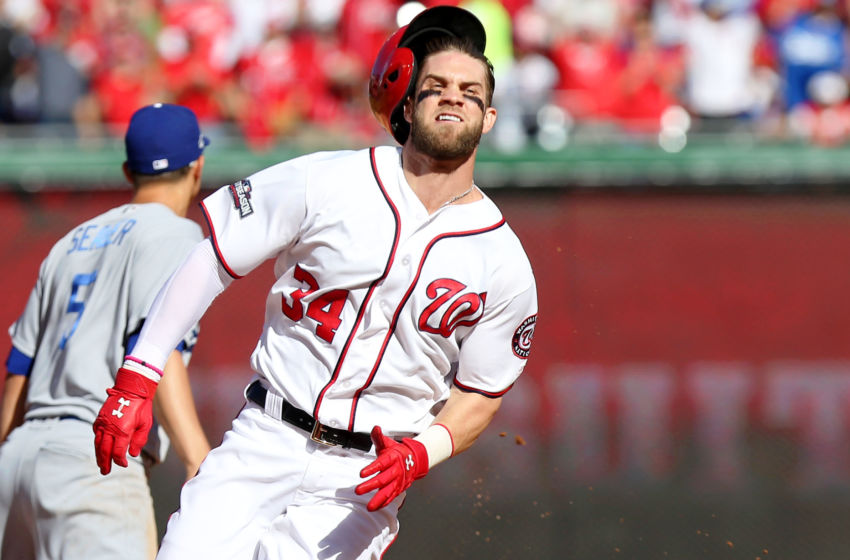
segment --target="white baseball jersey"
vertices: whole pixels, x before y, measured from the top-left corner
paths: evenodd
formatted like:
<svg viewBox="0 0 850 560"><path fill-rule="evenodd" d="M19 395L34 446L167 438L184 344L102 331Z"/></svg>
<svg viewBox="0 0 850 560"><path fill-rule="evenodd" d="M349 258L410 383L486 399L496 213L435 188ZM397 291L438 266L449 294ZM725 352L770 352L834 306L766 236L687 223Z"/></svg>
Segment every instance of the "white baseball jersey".
<svg viewBox="0 0 850 560"><path fill-rule="evenodd" d="M380 147L367 150L316 153L273 166L209 195L202 203L218 258L233 278L244 276L265 260L273 258L276 279L267 298L264 328L251 360L253 369L292 404L309 412L327 426L365 432L380 424L390 434L419 433L430 425L452 386L494 397L506 393L523 370L529 352L537 311L536 288L531 266L519 241L489 197L471 203L446 205L430 216L403 176L400 148Z"/></svg>

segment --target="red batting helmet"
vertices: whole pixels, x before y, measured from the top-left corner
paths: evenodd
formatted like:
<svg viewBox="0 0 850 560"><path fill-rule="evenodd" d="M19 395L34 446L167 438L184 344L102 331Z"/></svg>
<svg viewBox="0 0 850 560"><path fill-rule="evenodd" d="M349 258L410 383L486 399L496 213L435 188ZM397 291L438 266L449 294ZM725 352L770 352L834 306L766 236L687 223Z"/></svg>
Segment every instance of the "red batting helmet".
<svg viewBox="0 0 850 560"><path fill-rule="evenodd" d="M371 109L379 122L400 144L404 144L409 134L409 125L403 117L403 102L415 87L416 75L424 53L422 48L430 38L441 35L448 35L468 39L483 55L487 39L483 25L471 12L454 6L437 6L421 12L407 25L394 32L381 48L374 62L369 82L369 93Z"/></svg>

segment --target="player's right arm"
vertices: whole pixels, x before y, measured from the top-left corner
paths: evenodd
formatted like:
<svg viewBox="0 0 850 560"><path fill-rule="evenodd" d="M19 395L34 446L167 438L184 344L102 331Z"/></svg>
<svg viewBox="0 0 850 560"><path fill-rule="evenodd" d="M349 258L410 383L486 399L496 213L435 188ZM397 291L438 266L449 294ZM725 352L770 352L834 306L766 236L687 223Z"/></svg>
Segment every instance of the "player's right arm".
<svg viewBox="0 0 850 560"><path fill-rule="evenodd" d="M167 360L182 338L198 322L214 299L229 285L232 279L222 268L215 255L209 240L204 240L196 246L157 294L136 344L117 374L114 387L107 391L108 395L94 423L96 460L103 475L110 472L112 462L124 467L128 465L126 453L137 457L146 441L152 421L153 398Z"/></svg>
<svg viewBox="0 0 850 560"><path fill-rule="evenodd" d="M126 453L138 455L150 429L152 400L168 357L181 339L200 319L214 299L235 279L245 275L261 263L275 255L296 238L305 213L305 180L307 158L298 159L265 169L236 184L221 188L203 200L202 206L212 234L194 249L157 294L133 351L117 374L115 387L107 391L109 395L94 424L96 458L102 473L107 475L113 462L127 467Z"/></svg>
<svg viewBox="0 0 850 560"><path fill-rule="evenodd" d="M27 403L29 380L33 367L35 353L42 331L42 323L40 313L44 282L47 259L41 262L38 276L29 296L23 312L9 329L12 345L5 364L7 372L0 409L0 442L5 441L11 431L23 422Z"/></svg>
<svg viewBox="0 0 850 560"><path fill-rule="evenodd" d="M26 396L28 380L27 376L9 372L5 381L2 402L0 402L0 443L4 442L11 431L22 423L25 409Z"/></svg>
<svg viewBox="0 0 850 560"><path fill-rule="evenodd" d="M193 250L155 298L132 355L159 369L163 368L168 357L183 335L195 325L212 302L234 279L241 278L262 263L276 255L296 239L306 212L305 199L305 181L308 158L303 157L267 168L233 185L222 187L204 199L201 204L211 234Z"/></svg>

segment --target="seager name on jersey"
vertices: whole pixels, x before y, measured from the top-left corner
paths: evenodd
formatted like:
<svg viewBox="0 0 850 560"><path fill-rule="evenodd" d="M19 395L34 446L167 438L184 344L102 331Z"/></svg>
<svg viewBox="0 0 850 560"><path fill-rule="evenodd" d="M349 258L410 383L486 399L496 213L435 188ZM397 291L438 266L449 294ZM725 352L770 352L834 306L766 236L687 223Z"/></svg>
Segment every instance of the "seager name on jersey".
<svg viewBox="0 0 850 560"><path fill-rule="evenodd" d="M104 225L90 224L79 227L74 232L71 239L71 246L68 251L68 254L77 251L88 251L105 248L110 245L120 245L126 234L130 232L137 221L134 219L129 219L118 222Z"/></svg>

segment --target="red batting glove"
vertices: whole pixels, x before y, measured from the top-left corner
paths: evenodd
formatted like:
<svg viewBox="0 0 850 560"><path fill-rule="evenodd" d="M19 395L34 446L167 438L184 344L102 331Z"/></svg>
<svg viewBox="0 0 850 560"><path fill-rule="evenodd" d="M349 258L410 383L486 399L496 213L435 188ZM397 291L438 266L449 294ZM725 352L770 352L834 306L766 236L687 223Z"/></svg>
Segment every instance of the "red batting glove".
<svg viewBox="0 0 850 560"><path fill-rule="evenodd" d="M414 480L424 477L428 473L429 463L427 451L423 444L411 438L404 438L400 443L388 437L384 436L380 427L376 425L372 430L371 435L378 456L376 460L360 471L361 479L377 474L374 477L358 485L355 489L356 495L362 495L376 489L378 490L367 505L368 511L375 511L386 506L404 491L408 489Z"/></svg>
<svg viewBox="0 0 850 560"><path fill-rule="evenodd" d="M111 461L123 467L128 467L127 452L134 457L139 455L147 439L152 423L152 401L158 383L140 374L123 367L118 370L113 388L107 390L108 397L104 403L93 425L95 436L95 452L97 463L103 476L111 471Z"/></svg>

